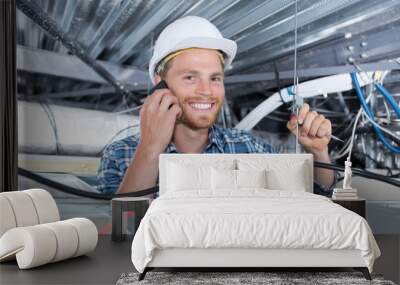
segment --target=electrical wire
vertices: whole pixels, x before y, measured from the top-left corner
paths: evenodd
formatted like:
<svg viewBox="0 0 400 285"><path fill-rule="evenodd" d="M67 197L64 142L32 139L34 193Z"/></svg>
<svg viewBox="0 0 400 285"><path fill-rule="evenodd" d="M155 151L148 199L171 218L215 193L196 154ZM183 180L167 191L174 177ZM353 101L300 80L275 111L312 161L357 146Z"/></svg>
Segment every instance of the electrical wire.
<svg viewBox="0 0 400 285"><path fill-rule="evenodd" d="M351 158L351 154L354 144L355 136L355 132L358 122L358 121L362 114L363 116L363 110L364 109L360 108L359 113L357 115L356 120L353 127L350 143L348 151L346 151L350 154L348 155L349 161ZM372 94L369 94L371 95L367 98L372 98Z"/></svg>
<svg viewBox="0 0 400 285"><path fill-rule="evenodd" d="M110 200L114 198L123 197L138 197L159 193L159 186L157 186L139 191L129 193L119 194L106 194L89 192L66 185L44 177L40 175L25 169L18 167L18 174L50 187L54 188L66 193L88 198L100 200ZM371 172L362 169L352 168L352 171L354 175L383 182L392 185L399 187L400 191L400 182L393 178ZM344 167L333 164L323 163L314 161L314 167L334 170L344 172Z"/></svg>
<svg viewBox="0 0 400 285"><path fill-rule="evenodd" d="M369 155L364 148L364 152L354 152L354 155L358 155L360 158L364 158L365 157L370 160L374 162L378 166L382 164L382 163L378 161ZM391 178L393 176L391 168L383 165L382 168L384 168L388 171L387 172L386 176L390 176Z"/></svg>
<svg viewBox="0 0 400 285"><path fill-rule="evenodd" d="M361 88L357 88L358 81L354 81L358 78L352 73L352 79L354 83L357 95L361 103L361 107L357 116L354 126L351 138L351 144L346 143L342 150L344 149L344 151L339 151L339 154L333 159L337 159L343 157L348 151L348 160L350 160L355 139L356 141L355 133L355 129L357 125L357 122L360 117L360 111L362 111L363 118L367 118L363 121L370 121L373 127L377 132L378 136L385 145L385 139L383 135L379 135L379 130L384 131L388 135L395 141L399 141L399 137L395 134L380 125L369 115L365 109L365 107L367 104L363 104L362 100L365 100L366 103L371 99L373 88L370 88L370 92L366 101L362 95ZM377 72L373 75L376 79L376 75L380 75L380 78L374 80L370 78L373 83L372 83L378 90L384 98L384 103L386 103L385 98L390 102L390 104L395 110L399 108L393 98L386 89L385 90L382 84L384 79L389 72L385 71L386 72ZM357 69L361 72L364 72L358 65L354 64ZM387 105L385 105L387 112L388 110Z"/></svg>
<svg viewBox="0 0 400 285"><path fill-rule="evenodd" d="M298 119L299 115L299 110L298 101L298 84L299 80L297 72L297 49L298 41L297 37L298 23L298 0L295 0L295 18L294 39L294 68L293 89L293 99L292 114L296 114L296 119ZM295 151L296 153L300 153L299 135L299 124L297 120L296 127L296 140Z"/></svg>
<svg viewBox="0 0 400 285"><path fill-rule="evenodd" d="M143 104L136 106L135 107L123 110L122 111L114 112L113 115L119 115L135 111L136 110L138 110L142 108L143 106Z"/></svg>
<svg viewBox="0 0 400 285"><path fill-rule="evenodd" d="M353 147L354 142L355 138L355 131L358 124L359 119L363 113L362 110L362 108L361 107L358 111L358 112L355 119L352 131L350 138L339 152L333 159L335 160L341 158L350 152L349 158L350 156L351 158L351 150ZM370 94L367 99L368 102L371 98L372 94Z"/></svg>
<svg viewBox="0 0 400 285"><path fill-rule="evenodd" d="M348 153L350 158L353 147L355 139L355 134L356 128L358 124L358 121L361 115L366 118L366 120L370 121L373 125L385 132L392 137L392 139L396 140L400 140L400 138L395 134L389 130L381 126L369 117L365 111L361 106L356 117L355 123L353 126L353 130L350 139L351 144L348 143L349 141L343 146L341 150L337 151L339 153L332 158L336 160L344 156ZM370 101L373 95L372 91L372 87L366 100L367 104ZM383 81L383 78L381 78L381 81ZM386 74L382 77L386 76L387 72Z"/></svg>
<svg viewBox="0 0 400 285"><path fill-rule="evenodd" d="M356 176L360 176L366 178L376 180L390 184L399 188L400 191L400 181L397 180L390 177L385 176L361 169L356 168L352 167L352 174ZM314 167L328 169L344 172L344 167L333 164L324 163L320 162L314 161Z"/></svg>
<svg viewBox="0 0 400 285"><path fill-rule="evenodd" d="M398 117L400 118L400 108L397 103L391 95L384 87L383 85L376 83L374 84L380 93L381 93L391 106L395 112Z"/></svg>
<svg viewBox="0 0 400 285"><path fill-rule="evenodd" d="M66 185L50 179L44 177L40 175L25 169L18 167L18 174L50 187L51 187L66 193L88 198L96 199L101 200L110 200L114 198L123 197L139 197L157 193L159 192L159 187L157 186L139 191L129 193L119 194L111 194L95 193L83 190Z"/></svg>
<svg viewBox="0 0 400 285"><path fill-rule="evenodd" d="M128 126L120 130L110 139L108 141L99 152L98 154L101 154L107 146L109 144L124 131L132 128L136 128L140 126L141 125L138 124L134 125Z"/></svg>
<svg viewBox="0 0 400 285"><path fill-rule="evenodd" d="M367 113L363 109L364 114L367 119L368 120L375 126L380 129L384 132L396 139L399 140L400 140L400 137L396 134L385 128L380 125L375 121L369 117Z"/></svg>
<svg viewBox="0 0 400 285"><path fill-rule="evenodd" d="M367 114L367 116L373 120L374 120L374 115L372 111L369 108L362 93L362 91L358 82L358 80L355 73L351 73L351 75L353 82L355 86L356 92L358 96L363 109L364 109ZM400 147L393 146L384 136L381 130L373 124L373 126L378 137L386 147L390 150L395 153L400 153ZM388 104L392 104L390 100ZM387 96L382 93L385 97ZM400 117L400 112L399 115Z"/></svg>
<svg viewBox="0 0 400 285"><path fill-rule="evenodd" d="M389 123L391 120L391 113L388 105L386 101L387 100L383 100L383 102L386 112L386 119Z"/></svg>
<svg viewBox="0 0 400 285"><path fill-rule="evenodd" d="M337 129L340 130L342 130L337 134L338 136L339 137L345 137L345 136L352 127L355 121L356 117L357 114L351 114L350 117L350 122L347 120L346 120L342 123L337 126Z"/></svg>
<svg viewBox="0 0 400 285"><path fill-rule="evenodd" d="M39 103L42 108L45 112L49 120L50 125L53 131L53 132L55 138L56 148L56 154L59 154L62 150L62 146L60 142L59 137L58 131L54 114L52 110L48 104L43 102L39 101Z"/></svg>
<svg viewBox="0 0 400 285"><path fill-rule="evenodd" d="M274 67L275 79L277 86L279 96L281 100L282 104L286 104L286 103L283 98L281 90L280 78L279 73L276 62L274 62L273 67Z"/></svg>
<svg viewBox="0 0 400 285"><path fill-rule="evenodd" d="M297 69L297 34L298 24L297 20L298 12L298 5L297 7L298 2L299 1L295 0L295 19L294 38L294 76L293 80L294 92L294 97L296 100L297 92L297 88L296 90L298 80Z"/></svg>

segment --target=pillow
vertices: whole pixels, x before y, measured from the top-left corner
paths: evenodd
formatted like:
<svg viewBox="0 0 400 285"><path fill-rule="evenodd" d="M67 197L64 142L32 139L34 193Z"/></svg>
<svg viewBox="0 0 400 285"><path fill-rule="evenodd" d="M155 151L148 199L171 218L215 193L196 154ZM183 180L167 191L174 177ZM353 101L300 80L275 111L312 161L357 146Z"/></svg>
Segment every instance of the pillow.
<svg viewBox="0 0 400 285"><path fill-rule="evenodd" d="M210 167L202 166L195 166L191 165L189 168L187 165L174 163L168 163L168 170L167 189L170 191L183 191L193 189L211 189L211 174L210 176L211 169Z"/></svg>
<svg viewBox="0 0 400 285"><path fill-rule="evenodd" d="M297 167L290 170L291 174L289 178L284 171L280 170L272 169L267 171L267 182L268 180L267 187L268 189L277 190L297 191L301 191L306 192L307 190L306 186L307 184L307 179L305 173L305 169L302 167Z"/></svg>
<svg viewBox="0 0 400 285"><path fill-rule="evenodd" d="M228 190L237 190L243 188L267 188L266 170L238 170L220 169L212 168L212 180L212 189L215 190L221 189Z"/></svg>
<svg viewBox="0 0 400 285"><path fill-rule="evenodd" d="M309 173L309 169L306 164L308 163L303 159L297 159L289 156L282 155L274 157L268 158L268 160L264 159L238 160L238 166L240 170L257 171L261 169L266 169L266 174L267 188L273 190L306 191L311 187L310 185L312 174Z"/></svg>
<svg viewBox="0 0 400 285"><path fill-rule="evenodd" d="M212 188L213 190L222 189L236 190L236 170L226 169L222 169L212 168L211 173L212 173L211 178L212 176Z"/></svg>
<svg viewBox="0 0 400 285"><path fill-rule="evenodd" d="M236 174L237 188L267 188L267 172L264 168L263 170L235 170Z"/></svg>

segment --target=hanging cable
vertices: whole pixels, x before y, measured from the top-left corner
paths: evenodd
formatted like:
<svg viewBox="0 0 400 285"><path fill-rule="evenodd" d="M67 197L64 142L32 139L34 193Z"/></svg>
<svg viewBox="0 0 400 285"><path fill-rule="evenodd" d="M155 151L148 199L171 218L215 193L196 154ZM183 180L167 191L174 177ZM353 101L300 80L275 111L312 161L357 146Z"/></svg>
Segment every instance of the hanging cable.
<svg viewBox="0 0 400 285"><path fill-rule="evenodd" d="M111 194L95 193L86 191L69 186L46 178L40 175L22 168L18 168L18 174L50 187L51 187L66 193L83 197L95 199L100 200L110 200L114 198L123 197L138 197L153 194L159 193L159 185L148 189L129 193L119 194ZM390 184L400 188L400 181L386 176L367 171L361 169L353 168L352 170L354 175L356 175ZM314 167L321 168L330 169L343 172L344 171L344 167L333 164L323 163L314 161Z"/></svg>
<svg viewBox="0 0 400 285"><path fill-rule="evenodd" d="M369 118L375 121L374 119L374 115L368 106L363 95L363 94L355 73L351 73L351 75L353 82L355 86L356 92L359 99L362 107L366 113ZM393 146L384 136L380 128L379 128L375 126L377 125L373 124L374 129L378 137L381 141L387 148L393 152L398 153L400 153L400 147Z"/></svg>
<svg viewBox="0 0 400 285"><path fill-rule="evenodd" d="M280 78L278 68L276 62L274 62L274 69L275 79L278 91L278 93L280 97L282 104L285 104L285 102L282 95L281 89Z"/></svg>
<svg viewBox="0 0 400 285"><path fill-rule="evenodd" d="M88 198L96 199L101 200L110 200L114 198L123 197L139 197L147 195L154 194L159 192L159 187L157 186L147 189L139 191L129 193L119 194L111 194L95 193L83 190L69 186L47 178L43 176L30 171L19 167L18 170L18 174L50 187L51 187L66 193Z"/></svg>
<svg viewBox="0 0 400 285"><path fill-rule="evenodd" d="M39 101L39 103L42 108L45 112L49 121L51 128L52 128L55 140L56 148L56 154L58 154L62 152L62 146L60 142L57 126L56 121L54 114L52 110L48 104L41 101Z"/></svg>
<svg viewBox="0 0 400 285"><path fill-rule="evenodd" d="M294 39L294 68L293 89L293 95L292 114L296 114L296 121L297 119L298 120L299 114L299 110L298 91L298 84L297 63L297 43L298 15L298 2L299 1L295 0L295 18ZM299 136L299 123L297 121L296 125L296 142L295 149L296 153L300 153Z"/></svg>
<svg viewBox="0 0 400 285"><path fill-rule="evenodd" d="M98 155L101 155L104 150L109 144L113 142L115 138L116 138L122 133L127 130L137 128L141 127L140 126L140 124L134 124L136 125L131 125L124 128L120 130L110 139L108 141L102 148L98 153Z"/></svg>
<svg viewBox="0 0 400 285"><path fill-rule="evenodd" d="M370 179L376 180L390 184L399 188L400 191L400 181L397 180L389 177L371 172L361 169L356 168L352 168L352 174L355 175ZM344 171L344 167L333 164L324 163L320 162L314 161L314 167L328 169L330 169L343 172Z"/></svg>
<svg viewBox="0 0 400 285"><path fill-rule="evenodd" d="M378 90L385 98L391 106L399 118L400 118L400 108L397 103L389 92L385 89L383 85L378 83L373 84L375 85L375 86Z"/></svg>

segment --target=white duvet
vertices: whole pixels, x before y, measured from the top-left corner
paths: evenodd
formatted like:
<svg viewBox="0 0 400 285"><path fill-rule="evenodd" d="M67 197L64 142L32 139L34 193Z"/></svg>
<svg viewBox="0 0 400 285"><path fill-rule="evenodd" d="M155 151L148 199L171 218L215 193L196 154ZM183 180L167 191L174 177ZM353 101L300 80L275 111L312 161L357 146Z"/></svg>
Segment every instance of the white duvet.
<svg viewBox="0 0 400 285"><path fill-rule="evenodd" d="M380 257L380 251L365 219L354 213L334 203L325 197L305 192L283 191L260 189L249 189L240 191L211 193L194 191L187 191L167 193L153 201L139 227L132 244L132 261L136 269L141 273L152 258L155 249L175 248L271 248L278 249L282 248L321 249L359 249L366 265L371 273L375 258Z"/></svg>

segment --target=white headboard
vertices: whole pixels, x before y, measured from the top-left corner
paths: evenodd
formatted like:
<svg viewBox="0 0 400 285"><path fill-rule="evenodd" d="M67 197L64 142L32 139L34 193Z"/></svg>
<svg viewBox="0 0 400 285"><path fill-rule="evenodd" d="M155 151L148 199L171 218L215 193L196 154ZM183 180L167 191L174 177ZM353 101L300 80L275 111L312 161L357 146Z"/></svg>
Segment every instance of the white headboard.
<svg viewBox="0 0 400 285"><path fill-rule="evenodd" d="M198 166L207 166L230 169L250 169L265 168L271 170L276 170L281 173L284 173L284 177L289 181L298 175L294 171L300 167L304 169L304 178L300 186L308 192L313 192L313 158L312 154L161 154L159 158L159 178L160 196L167 191L168 179L171 179L168 174L168 167L173 163L187 166L188 168ZM297 167L292 166L297 165Z"/></svg>

